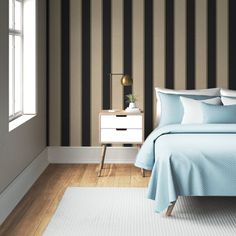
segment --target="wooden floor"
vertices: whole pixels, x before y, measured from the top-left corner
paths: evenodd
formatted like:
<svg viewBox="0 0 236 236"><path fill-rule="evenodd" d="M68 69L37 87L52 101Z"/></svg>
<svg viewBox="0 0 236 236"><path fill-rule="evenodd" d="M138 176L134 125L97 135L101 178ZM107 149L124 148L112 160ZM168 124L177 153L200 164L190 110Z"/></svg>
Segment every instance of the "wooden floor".
<svg viewBox="0 0 236 236"><path fill-rule="evenodd" d="M97 187L146 187L150 178L148 177L143 178L140 173L140 170L132 165L117 164L105 165L105 168L102 173L103 177L97 177L96 172L97 165L57 165L53 164L48 167L17 206L6 220L0 227L0 236L26 236L41 235L52 217L63 195L66 188L70 186Z"/></svg>

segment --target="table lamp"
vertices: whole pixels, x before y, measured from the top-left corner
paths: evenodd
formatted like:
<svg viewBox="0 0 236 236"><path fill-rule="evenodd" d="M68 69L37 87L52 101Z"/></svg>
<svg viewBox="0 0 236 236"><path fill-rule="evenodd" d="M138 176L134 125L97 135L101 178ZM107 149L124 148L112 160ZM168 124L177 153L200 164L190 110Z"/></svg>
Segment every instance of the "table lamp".
<svg viewBox="0 0 236 236"><path fill-rule="evenodd" d="M133 84L133 80L130 75L121 73L111 73L109 74L110 80L110 109L112 109L112 76L116 75L120 75L122 76L121 79L121 85L124 86L131 86Z"/></svg>

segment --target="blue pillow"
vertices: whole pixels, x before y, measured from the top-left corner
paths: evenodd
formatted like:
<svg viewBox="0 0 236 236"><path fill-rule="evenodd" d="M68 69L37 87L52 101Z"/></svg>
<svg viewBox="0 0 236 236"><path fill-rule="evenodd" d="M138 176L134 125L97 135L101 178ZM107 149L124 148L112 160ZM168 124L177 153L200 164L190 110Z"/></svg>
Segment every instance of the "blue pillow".
<svg viewBox="0 0 236 236"><path fill-rule="evenodd" d="M160 92L158 92L159 97L161 102L161 115L159 125L159 127L170 124L180 124L182 120L184 112L184 109L180 99L180 95L181 96L198 100L202 100L217 97L217 96L197 95L176 94L168 94Z"/></svg>
<svg viewBox="0 0 236 236"><path fill-rule="evenodd" d="M224 106L220 105L214 105L203 103L202 102L203 119L203 123L236 123L236 105L228 105Z"/></svg>

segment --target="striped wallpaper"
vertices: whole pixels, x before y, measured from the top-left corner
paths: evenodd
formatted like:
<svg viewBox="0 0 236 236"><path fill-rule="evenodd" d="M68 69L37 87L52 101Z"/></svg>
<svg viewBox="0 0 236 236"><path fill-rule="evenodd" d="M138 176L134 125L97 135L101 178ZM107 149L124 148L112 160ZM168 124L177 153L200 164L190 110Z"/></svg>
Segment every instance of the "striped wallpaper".
<svg viewBox="0 0 236 236"><path fill-rule="evenodd" d="M133 91L138 97L138 106L145 111L145 135L149 134L155 125L155 117L156 109L154 89L156 86L179 89L197 89L217 86L227 88L236 89L236 22L236 0L69 0L49 0L49 112L49 145L76 146L98 145L99 128L98 115L101 109L116 108L125 108L124 95ZM113 76L113 90L112 105L110 101L109 72L118 73L127 73L132 75L134 82L133 86L123 89L121 85L119 76Z"/></svg>

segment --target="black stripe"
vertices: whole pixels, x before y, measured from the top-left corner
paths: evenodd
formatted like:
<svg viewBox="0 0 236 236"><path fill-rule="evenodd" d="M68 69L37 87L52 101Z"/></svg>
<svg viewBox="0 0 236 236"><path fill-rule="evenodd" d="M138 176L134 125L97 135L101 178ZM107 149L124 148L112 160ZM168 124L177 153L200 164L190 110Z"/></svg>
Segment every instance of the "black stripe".
<svg viewBox="0 0 236 236"><path fill-rule="evenodd" d="M187 44L186 61L187 79L186 88L189 89L194 89L195 87L195 0L188 0L187 3L186 13L187 17L186 21L187 25L186 24L187 32Z"/></svg>
<svg viewBox="0 0 236 236"><path fill-rule="evenodd" d="M90 125L91 116L90 111L91 101L90 80L90 60L91 62L90 53L90 43L91 35L90 31L91 27L90 13L91 15L90 8L90 0L82 0L82 145L85 146L89 146L90 144L90 138L91 134Z"/></svg>
<svg viewBox="0 0 236 236"><path fill-rule="evenodd" d="M230 90L231 89L236 89L236 45L235 47L236 39L236 1L234 0L229 0L229 41L228 48L229 64L229 81L228 81Z"/></svg>
<svg viewBox="0 0 236 236"><path fill-rule="evenodd" d="M112 104L110 104L110 88L109 73L111 73L111 1L109 0L103 0L103 109L107 109L111 108Z"/></svg>
<svg viewBox="0 0 236 236"><path fill-rule="evenodd" d="M126 74L132 75L132 0L124 0L123 3L124 10L123 13L124 18L123 21L123 73ZM128 104L126 102L126 95L131 94L132 92L132 86L125 86L123 89L123 97L124 95L123 102L123 106L124 110L126 108Z"/></svg>
<svg viewBox="0 0 236 236"><path fill-rule="evenodd" d="M208 0L208 51L208 67L207 71L208 84L208 88L216 87L216 42L216 1L214 0Z"/></svg>
<svg viewBox="0 0 236 236"><path fill-rule="evenodd" d="M49 36L50 31L49 27L50 25L49 18L50 10L49 5L50 7L49 0L47 0L46 3L46 145L49 146L49 111L49 98L50 100L49 93L49 78L50 66L49 62L50 56L50 50L49 52L50 46L49 47L50 38L50 34Z"/></svg>
<svg viewBox="0 0 236 236"><path fill-rule="evenodd" d="M70 38L70 5L68 0L61 0L61 145L64 146L69 146L70 144L70 98L69 100L70 92Z"/></svg>
<svg viewBox="0 0 236 236"><path fill-rule="evenodd" d="M128 74L132 76L132 0L124 0L123 3L123 51L123 72L124 74ZM127 95L132 93L132 86L127 86L123 87L123 109L125 109L128 105L126 98L126 94ZM124 144L124 146L131 146L133 145L128 144Z"/></svg>
<svg viewBox="0 0 236 236"><path fill-rule="evenodd" d="M165 13L166 29L165 33L166 49L166 53L165 58L166 60L165 65L166 63L165 70L166 77L165 84L166 88L170 88L170 89L174 88L174 0L166 0Z"/></svg>
<svg viewBox="0 0 236 236"><path fill-rule="evenodd" d="M153 128L153 0L145 0L145 29L144 27L145 33L145 51L144 80L145 78L144 85L144 90L145 96L144 100L145 116L145 137L147 137L152 130Z"/></svg>

